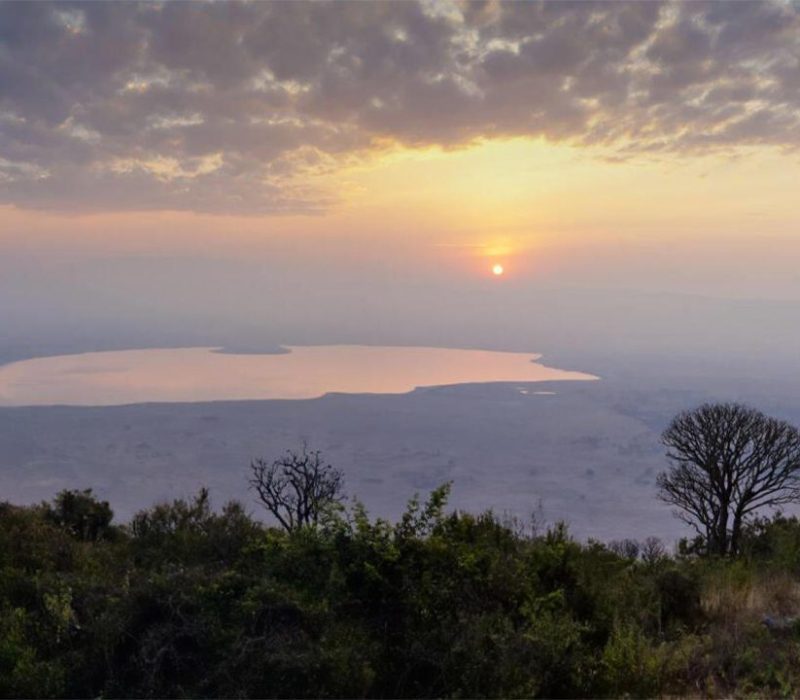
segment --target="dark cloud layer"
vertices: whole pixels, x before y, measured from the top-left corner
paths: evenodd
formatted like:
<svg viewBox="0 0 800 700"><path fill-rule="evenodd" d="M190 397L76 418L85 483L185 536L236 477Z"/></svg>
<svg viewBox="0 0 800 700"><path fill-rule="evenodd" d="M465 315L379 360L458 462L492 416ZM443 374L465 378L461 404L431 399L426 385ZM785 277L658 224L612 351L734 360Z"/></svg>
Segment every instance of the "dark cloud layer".
<svg viewBox="0 0 800 700"><path fill-rule="evenodd" d="M223 212L317 211L330 204L325 193L303 186L305 174L324 172L390 144L460 146L477 138L525 135L607 146L621 158L635 153L700 152L763 144L792 149L800 144L800 5L782 2L658 3L343 3L8 3L0 4L0 201L25 207L88 210L152 208Z"/></svg>

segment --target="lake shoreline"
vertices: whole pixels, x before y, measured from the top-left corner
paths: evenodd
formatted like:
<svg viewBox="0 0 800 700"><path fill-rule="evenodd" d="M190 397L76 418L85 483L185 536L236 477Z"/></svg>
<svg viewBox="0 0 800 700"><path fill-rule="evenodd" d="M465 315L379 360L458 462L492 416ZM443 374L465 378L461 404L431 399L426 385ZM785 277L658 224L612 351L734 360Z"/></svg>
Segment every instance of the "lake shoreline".
<svg viewBox="0 0 800 700"><path fill-rule="evenodd" d="M299 400L319 398L329 394L405 394L420 388L479 383L577 381L597 381L596 375L548 367L538 362L541 354L408 346L325 345L313 346L286 346L276 353L233 353L220 346L94 352L23 360L0 366L0 406L111 406L144 403L178 403L255 400Z"/></svg>

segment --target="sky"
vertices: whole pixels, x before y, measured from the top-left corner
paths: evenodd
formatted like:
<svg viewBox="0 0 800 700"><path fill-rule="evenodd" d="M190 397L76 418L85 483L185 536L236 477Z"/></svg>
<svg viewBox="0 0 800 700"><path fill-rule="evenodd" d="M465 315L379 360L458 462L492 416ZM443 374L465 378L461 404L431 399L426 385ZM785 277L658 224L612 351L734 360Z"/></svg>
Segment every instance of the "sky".
<svg viewBox="0 0 800 700"><path fill-rule="evenodd" d="M344 340L357 341L379 322L435 329L440 318L470 319L459 307L470 298L487 317L517 308L511 323L524 323L524 307L543 290L705 296L710 298L800 301L800 207L800 4L787 2L561 2L548 3L442 2L0 3L0 320L8 336L26 329L108 322L169 326L191 317L195 325L230 320L297 331L305 325L353 330Z"/></svg>

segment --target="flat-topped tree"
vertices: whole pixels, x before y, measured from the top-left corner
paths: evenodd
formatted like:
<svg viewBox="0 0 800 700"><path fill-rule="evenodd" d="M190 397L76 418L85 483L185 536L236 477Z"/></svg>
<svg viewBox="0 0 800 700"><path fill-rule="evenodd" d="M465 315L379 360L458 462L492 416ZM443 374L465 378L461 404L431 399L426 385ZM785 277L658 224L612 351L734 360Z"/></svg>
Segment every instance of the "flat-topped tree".
<svg viewBox="0 0 800 700"><path fill-rule="evenodd" d="M800 432L790 424L743 405L734 403L704 405L676 416L661 437L672 467L658 476L659 498L677 508L676 514L694 529L702 539L707 553L722 555L737 554L743 525L757 510L777 507L800 499Z"/></svg>
<svg viewBox="0 0 800 700"><path fill-rule="evenodd" d="M250 486L257 494L260 502L278 521L283 528L290 532L306 526L315 526L344 501L343 488L343 473L324 462L319 451L308 451L304 444L301 452L287 451L286 455L270 463L262 459L256 459L251 464Z"/></svg>

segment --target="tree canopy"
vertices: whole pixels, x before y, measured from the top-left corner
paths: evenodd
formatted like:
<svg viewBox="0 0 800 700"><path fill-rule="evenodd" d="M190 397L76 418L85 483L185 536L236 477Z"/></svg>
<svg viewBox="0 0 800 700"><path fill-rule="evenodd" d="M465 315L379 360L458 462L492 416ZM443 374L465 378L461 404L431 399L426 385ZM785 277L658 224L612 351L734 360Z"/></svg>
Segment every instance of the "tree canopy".
<svg viewBox="0 0 800 700"><path fill-rule="evenodd" d="M800 495L800 432L790 424L743 405L734 403L705 404L676 416L662 435L672 467L658 476L659 497L665 502L676 506L678 515L699 534L708 553L723 555L735 553L739 550L743 525L761 509L773 508L796 501Z"/></svg>

